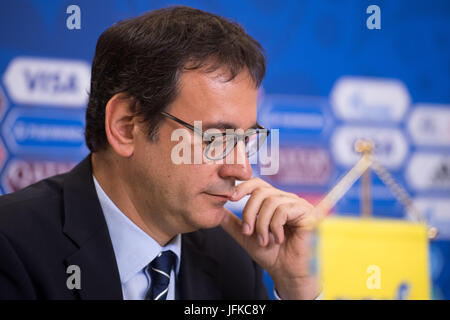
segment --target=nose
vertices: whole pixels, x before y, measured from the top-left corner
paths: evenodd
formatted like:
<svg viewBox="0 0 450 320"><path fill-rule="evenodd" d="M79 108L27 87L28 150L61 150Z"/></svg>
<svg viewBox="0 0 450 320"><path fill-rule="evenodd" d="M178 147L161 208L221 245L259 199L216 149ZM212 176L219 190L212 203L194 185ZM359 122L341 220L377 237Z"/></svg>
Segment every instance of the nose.
<svg viewBox="0 0 450 320"><path fill-rule="evenodd" d="M245 145L243 141L239 141L233 151L228 154L220 168L219 173L220 176L225 179L228 178L232 178L236 180L245 181L250 179L252 175L252 169L245 151Z"/></svg>

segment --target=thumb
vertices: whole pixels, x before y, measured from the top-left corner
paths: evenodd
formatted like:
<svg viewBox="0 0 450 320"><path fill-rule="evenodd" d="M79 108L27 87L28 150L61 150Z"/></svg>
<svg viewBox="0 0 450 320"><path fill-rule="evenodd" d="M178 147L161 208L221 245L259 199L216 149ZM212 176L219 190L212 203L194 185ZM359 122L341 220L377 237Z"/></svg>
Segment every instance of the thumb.
<svg viewBox="0 0 450 320"><path fill-rule="evenodd" d="M242 246L244 246L244 235L242 232L241 220L235 214L228 210L229 209L224 208L225 212L225 215L221 223L221 227L233 238Z"/></svg>

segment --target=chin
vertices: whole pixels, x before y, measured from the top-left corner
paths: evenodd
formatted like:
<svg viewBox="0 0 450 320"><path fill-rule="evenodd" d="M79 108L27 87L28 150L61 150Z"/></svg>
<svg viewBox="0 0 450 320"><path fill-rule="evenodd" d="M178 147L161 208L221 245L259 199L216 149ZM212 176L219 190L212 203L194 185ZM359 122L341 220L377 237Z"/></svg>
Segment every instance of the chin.
<svg viewBox="0 0 450 320"><path fill-rule="evenodd" d="M198 225L199 229L205 229L217 227L222 221L224 217L225 213L223 206L219 207L215 207L201 210L200 208L196 213L194 213L196 224Z"/></svg>

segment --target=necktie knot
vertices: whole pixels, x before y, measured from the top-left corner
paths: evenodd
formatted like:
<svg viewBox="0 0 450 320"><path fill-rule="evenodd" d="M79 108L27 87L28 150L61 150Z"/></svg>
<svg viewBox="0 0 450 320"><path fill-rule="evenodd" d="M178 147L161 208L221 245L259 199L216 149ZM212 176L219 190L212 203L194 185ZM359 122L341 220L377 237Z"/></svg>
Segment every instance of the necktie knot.
<svg viewBox="0 0 450 320"><path fill-rule="evenodd" d="M148 269L151 279L151 287L148 294L147 299L156 300L166 300L170 281L170 275L171 271L175 264L176 256L172 251L168 250L160 253L149 265Z"/></svg>

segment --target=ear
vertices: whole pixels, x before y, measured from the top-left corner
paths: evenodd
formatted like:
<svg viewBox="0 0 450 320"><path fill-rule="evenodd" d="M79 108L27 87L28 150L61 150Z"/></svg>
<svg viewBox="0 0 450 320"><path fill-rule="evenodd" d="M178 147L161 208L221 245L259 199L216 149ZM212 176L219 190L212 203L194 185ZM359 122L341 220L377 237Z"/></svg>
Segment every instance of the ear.
<svg viewBox="0 0 450 320"><path fill-rule="evenodd" d="M135 130L136 123L131 110L132 99L127 96L123 93L117 93L108 102L105 109L105 129L107 140L114 151L119 155L123 157L128 157L133 156L135 144Z"/></svg>

